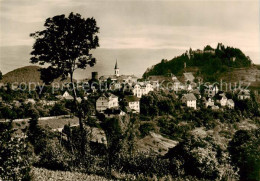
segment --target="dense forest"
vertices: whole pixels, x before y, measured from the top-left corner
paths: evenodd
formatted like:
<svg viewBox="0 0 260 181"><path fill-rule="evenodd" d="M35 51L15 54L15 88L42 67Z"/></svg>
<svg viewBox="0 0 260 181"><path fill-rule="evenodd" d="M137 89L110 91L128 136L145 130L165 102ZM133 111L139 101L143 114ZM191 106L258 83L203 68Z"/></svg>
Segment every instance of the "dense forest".
<svg viewBox="0 0 260 181"><path fill-rule="evenodd" d="M222 74L229 70L233 68L240 68L247 67L251 66L251 59L243 53L240 49L227 46L226 48L223 44L219 43L215 49L208 45L202 50L192 50L190 47L190 50L177 57L176 57L171 60L166 60L164 59L159 63L155 65L151 68L146 69L148 70L143 74L144 79L151 75L166 75L172 73L178 76L182 74L185 69L190 70L196 70L196 74L203 77L206 81L214 81L218 79Z"/></svg>

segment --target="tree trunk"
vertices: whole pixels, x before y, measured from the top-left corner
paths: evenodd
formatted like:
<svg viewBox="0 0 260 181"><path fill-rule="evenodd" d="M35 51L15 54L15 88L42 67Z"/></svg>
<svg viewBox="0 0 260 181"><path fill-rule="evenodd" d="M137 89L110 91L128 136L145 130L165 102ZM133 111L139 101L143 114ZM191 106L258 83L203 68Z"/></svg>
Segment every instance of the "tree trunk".
<svg viewBox="0 0 260 181"><path fill-rule="evenodd" d="M78 103L77 100L77 96L75 86L73 80L73 73L71 73L70 76L71 81L73 90L74 105L75 105L77 113L78 113L79 122L81 137L81 154L84 155L85 155L85 137L83 124L82 119L82 112L81 108Z"/></svg>

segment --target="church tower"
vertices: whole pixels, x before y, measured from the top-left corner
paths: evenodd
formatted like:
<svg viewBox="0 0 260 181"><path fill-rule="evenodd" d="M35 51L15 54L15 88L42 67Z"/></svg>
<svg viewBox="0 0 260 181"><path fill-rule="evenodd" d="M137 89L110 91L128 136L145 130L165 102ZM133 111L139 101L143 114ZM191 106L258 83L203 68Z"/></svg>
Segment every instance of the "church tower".
<svg viewBox="0 0 260 181"><path fill-rule="evenodd" d="M115 73L115 74L118 78L119 74L119 69L117 64L117 60L116 59L115 69L114 67Z"/></svg>

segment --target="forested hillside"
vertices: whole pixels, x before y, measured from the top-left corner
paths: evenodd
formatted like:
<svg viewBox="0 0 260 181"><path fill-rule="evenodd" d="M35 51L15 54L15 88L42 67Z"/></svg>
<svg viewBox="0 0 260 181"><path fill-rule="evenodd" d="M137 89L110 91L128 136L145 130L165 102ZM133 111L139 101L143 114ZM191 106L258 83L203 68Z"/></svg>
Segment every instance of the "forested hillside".
<svg viewBox="0 0 260 181"><path fill-rule="evenodd" d="M145 78L151 75L166 75L170 73L177 75L181 74L186 70L184 69L191 70L195 70L196 74L203 77L207 81L214 81L218 79L222 74L235 68L239 68L250 67L252 63L251 59L243 53L240 49L227 46L227 47L220 43L219 43L215 49L208 45L202 50L192 50L190 47L190 50L177 57L176 57L171 60L163 60L158 64L157 64L152 67L147 69L147 71L143 75L144 79Z"/></svg>

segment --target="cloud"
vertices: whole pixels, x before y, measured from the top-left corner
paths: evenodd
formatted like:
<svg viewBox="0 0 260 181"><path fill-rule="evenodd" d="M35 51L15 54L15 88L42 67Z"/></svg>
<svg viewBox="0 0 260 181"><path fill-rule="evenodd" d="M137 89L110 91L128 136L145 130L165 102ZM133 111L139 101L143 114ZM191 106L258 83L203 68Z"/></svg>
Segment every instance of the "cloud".
<svg viewBox="0 0 260 181"><path fill-rule="evenodd" d="M255 59L260 60L259 53L259 2L255 0L249 1L242 0L216 1L195 0L175 1L163 1L155 0L151 1L121 0L108 1L100 0L95 1L77 0L39 0L35 1L27 0L20 1L16 0L0 0L0 19L1 27L0 46L13 45L32 45L33 39L29 37L30 33L43 29L43 24L46 18L59 14L67 14L70 12L78 12L84 17L89 17L93 16L97 21L98 26L100 26L100 42L101 48L126 49L132 48L149 49L177 49L184 50L190 47L201 48L207 44L211 44L215 46L218 42L222 42L228 45L241 48L246 51L250 52L254 52Z"/></svg>

